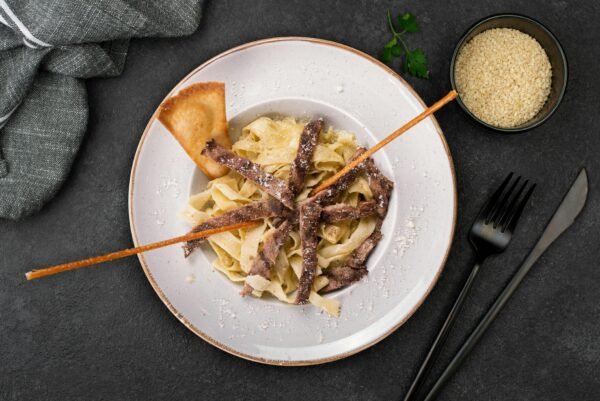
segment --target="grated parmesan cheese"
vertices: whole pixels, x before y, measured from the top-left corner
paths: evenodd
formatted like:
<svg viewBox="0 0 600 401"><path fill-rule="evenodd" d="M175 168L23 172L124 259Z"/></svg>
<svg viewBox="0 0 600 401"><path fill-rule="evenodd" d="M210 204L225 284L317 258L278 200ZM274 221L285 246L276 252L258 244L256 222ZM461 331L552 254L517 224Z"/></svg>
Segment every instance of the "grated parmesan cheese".
<svg viewBox="0 0 600 401"><path fill-rule="evenodd" d="M552 69L546 52L534 38L518 30L506 28L496 28L487 30L475 36L462 48L457 57L455 67L455 77L457 89L464 104L478 118L491 125L503 128L511 128L524 124L536 116L547 100L551 87Z"/></svg>

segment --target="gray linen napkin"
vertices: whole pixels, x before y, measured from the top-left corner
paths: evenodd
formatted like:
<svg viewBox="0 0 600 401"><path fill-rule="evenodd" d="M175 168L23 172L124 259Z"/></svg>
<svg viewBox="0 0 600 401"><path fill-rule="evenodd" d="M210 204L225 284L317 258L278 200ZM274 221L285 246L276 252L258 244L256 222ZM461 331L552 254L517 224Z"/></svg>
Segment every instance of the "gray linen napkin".
<svg viewBox="0 0 600 401"><path fill-rule="evenodd" d="M122 72L130 38L137 37L158 36L162 37L188 35L196 30L200 20L203 0L99 0L89 1L67 0L0 0L0 217L17 219L40 209L57 191L65 180L86 130L88 111L85 78L117 76Z"/></svg>

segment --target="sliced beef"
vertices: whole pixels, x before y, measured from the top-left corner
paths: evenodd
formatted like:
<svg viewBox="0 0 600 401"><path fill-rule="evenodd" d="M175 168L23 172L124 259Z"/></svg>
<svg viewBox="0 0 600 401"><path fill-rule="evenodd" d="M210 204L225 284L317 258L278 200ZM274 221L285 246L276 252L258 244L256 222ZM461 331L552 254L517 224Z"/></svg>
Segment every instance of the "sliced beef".
<svg viewBox="0 0 600 401"><path fill-rule="evenodd" d="M249 273L269 279L271 269L293 226L298 223L302 246L302 269L295 302L299 304L307 303L317 270L318 225L321 220L329 223L349 219L357 219L375 214L377 219L375 230L347 259L342 265L328 269L324 274L328 277L330 283L320 291L330 292L347 286L359 280L367 274L366 263L369 256L382 238L381 227L387 212L393 184L375 165L372 159L368 159L348 172L328 188L304 201L296 208L294 198L302 189L307 171L313 156L323 122L319 119L306 125L301 136L298 152L292 165L289 183L280 180L261 169L259 165L237 155L212 141L207 143L203 153L219 163L234 170L253 182L274 198L250 204L213 218L194 228L194 232L236 223L256 220L269 217L275 217L275 224L279 224L276 230L266 239L262 249L254 260ZM362 171L366 173L373 196L373 200L362 202L357 206L341 204L331 204L339 195L350 187ZM203 240L195 240L184 245L186 258ZM251 285L245 284L242 294L252 293ZM354 159L366 151L360 147L351 158Z"/></svg>
<svg viewBox="0 0 600 401"><path fill-rule="evenodd" d="M317 265L317 250L318 240L317 232L321 211L321 207L318 203L307 200L300 204L299 209L299 226L302 249L302 273L300 277L296 300L296 304L303 304L307 303L315 276Z"/></svg>
<svg viewBox="0 0 600 401"><path fill-rule="evenodd" d="M340 266L328 269L325 274L329 281L329 283L320 291L323 293L334 291L345 287L359 280L368 274L367 269L363 267L363 268L354 269L347 266Z"/></svg>
<svg viewBox="0 0 600 401"><path fill-rule="evenodd" d="M377 211L377 202L374 200L370 200L359 203L357 206L353 206L344 204L336 204L324 207L322 211L321 218L325 223L333 223L344 220L355 220L375 214Z"/></svg>
<svg viewBox="0 0 600 401"><path fill-rule="evenodd" d="M289 181L291 190L294 195L297 195L302 189L307 171L312 160L319 136L323 126L323 120L314 120L306 124L301 135L296 156L291 166L290 177Z"/></svg>
<svg viewBox="0 0 600 401"><path fill-rule="evenodd" d="M259 275L269 280L271 268L274 265L279 252L287 239L292 225L287 221L283 221L277 228L277 229L266 238L262 249L253 261L249 274L250 275ZM249 284L245 284L241 295L248 295L254 290Z"/></svg>
<svg viewBox="0 0 600 401"><path fill-rule="evenodd" d="M392 181L387 178L377 167L374 162L370 157L366 162L366 170L369 181L369 185L373 194L374 199L377 203L377 213L379 217L378 222L378 227L379 229L387 213L389 202L394 185Z"/></svg>
<svg viewBox="0 0 600 401"><path fill-rule="evenodd" d="M389 202L393 188L393 182L383 175L377 167L372 159L368 159L365 163L366 172L375 203L375 210L377 214L377 220L374 232L356 249L350 255L343 265L330 269L325 273L329 280L329 284L320 291L322 292L328 292L343 288L359 280L367 274L366 263L368 258L383 236L381 232L381 227L388 210Z"/></svg>
<svg viewBox="0 0 600 401"><path fill-rule="evenodd" d="M321 205L327 205L334 201L337 196L344 191L349 188L351 184L355 181L359 173L365 169L365 161L349 171L330 186L309 199ZM367 150L363 148L358 148L352 156L351 160L355 159Z"/></svg>
<svg viewBox="0 0 600 401"><path fill-rule="evenodd" d="M290 209L294 209L294 196L289 187L288 183L263 170L259 165L245 158L235 154L230 150L218 144L215 140L207 142L202 154L211 158L220 164L230 168L253 182L260 188L270 195L281 202Z"/></svg>
<svg viewBox="0 0 600 401"><path fill-rule="evenodd" d="M388 210L390 196L393 189L393 182L386 178L375 165L372 159L366 160L366 169L370 187L377 207L377 220L375 230L358 248L354 250L343 265L354 269L364 267L370 254L380 241L383 236L381 232L381 227Z"/></svg>
<svg viewBox="0 0 600 401"><path fill-rule="evenodd" d="M353 251L343 265L329 269L324 273L330 282L320 291L324 293L333 291L347 286L359 280L369 273L366 268L366 262L370 254L382 238L381 230L377 229L357 248Z"/></svg>
<svg viewBox="0 0 600 401"><path fill-rule="evenodd" d="M343 265L355 269L364 267L368 258L370 254L381 240L383 236L379 230L375 230L362 244L353 251Z"/></svg>
<svg viewBox="0 0 600 401"><path fill-rule="evenodd" d="M264 218L282 215L285 208L279 201L271 198L265 200L259 201L245 205L239 208L226 212L222 215L216 216L194 227L190 232L197 232L209 229L221 227L233 224L252 221ZM204 239L190 240L183 246L185 257L188 257L194 249L201 245Z"/></svg>

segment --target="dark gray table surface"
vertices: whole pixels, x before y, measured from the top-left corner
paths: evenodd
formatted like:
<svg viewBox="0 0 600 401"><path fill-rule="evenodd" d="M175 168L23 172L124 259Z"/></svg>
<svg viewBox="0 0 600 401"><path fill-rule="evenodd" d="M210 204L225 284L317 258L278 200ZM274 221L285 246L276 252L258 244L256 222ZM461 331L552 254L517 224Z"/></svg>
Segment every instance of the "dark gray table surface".
<svg viewBox="0 0 600 401"><path fill-rule="evenodd" d="M18 222L0 221L0 400L163 400L184 399L211 400L395 400L404 394L473 258L466 236L472 220L489 191L510 169L537 180L538 189L508 252L487 262L452 336L442 362L446 362L528 252L580 167L588 167L591 188L587 206L576 223L541 259L457 375L439 397L444 400L596 400L600 398L600 200L600 82L598 78L600 2L492 0L473 2L459 1L233 1L215 0L208 3L200 30L189 38L133 40L125 71L120 78L89 80L90 121L88 133L69 179L56 198L38 214ZM388 36L384 16L389 7L395 12L410 11L418 16L423 32L410 36L410 44L424 49L431 62L431 81L407 79L428 104L449 90L448 69L453 46L468 25L494 12L519 12L541 20L559 37L569 58L570 77L567 95L557 113L543 126L526 134L507 136L487 132L471 123L454 103L437 114L453 155L458 179L458 223L452 251L442 276L426 302L407 323L379 344L352 357L322 366L293 368L265 366L238 359L202 341L180 324L155 295L135 258L28 283L22 274L31 267L57 263L131 246L127 207L127 193L130 169L136 146L149 117L166 93L194 67L230 47L261 38L290 35L310 36L339 41L376 56Z"/></svg>

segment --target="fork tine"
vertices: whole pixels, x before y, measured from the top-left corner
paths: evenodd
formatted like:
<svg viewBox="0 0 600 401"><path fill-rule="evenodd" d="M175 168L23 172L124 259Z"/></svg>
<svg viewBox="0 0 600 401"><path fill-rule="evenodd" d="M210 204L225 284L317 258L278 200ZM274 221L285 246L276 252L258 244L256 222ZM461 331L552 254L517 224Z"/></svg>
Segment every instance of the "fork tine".
<svg viewBox="0 0 600 401"><path fill-rule="evenodd" d="M512 215L521 195L527 186L530 180L526 180L520 187L514 195L502 214L497 221L497 226L501 227L505 227L507 222Z"/></svg>
<svg viewBox="0 0 600 401"><path fill-rule="evenodd" d="M490 219L490 222L493 223L493 227L495 228L499 225L500 217L505 213L511 199L512 199L516 188L522 177L518 176L511 186L505 193L498 205L494 213Z"/></svg>
<svg viewBox="0 0 600 401"><path fill-rule="evenodd" d="M483 219L487 222L488 217L493 209L505 188L511 180L514 173L510 172L498 189L497 189L489 200L479 213L477 219Z"/></svg>
<svg viewBox="0 0 600 401"><path fill-rule="evenodd" d="M502 228L503 233L507 229L513 232L523 211L536 186L534 182L527 192L521 200L519 204L514 210L511 216L507 220L506 226Z"/></svg>

